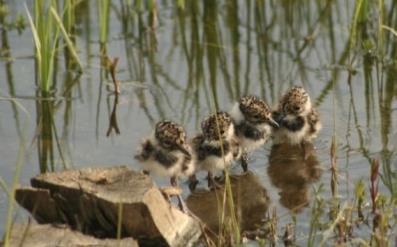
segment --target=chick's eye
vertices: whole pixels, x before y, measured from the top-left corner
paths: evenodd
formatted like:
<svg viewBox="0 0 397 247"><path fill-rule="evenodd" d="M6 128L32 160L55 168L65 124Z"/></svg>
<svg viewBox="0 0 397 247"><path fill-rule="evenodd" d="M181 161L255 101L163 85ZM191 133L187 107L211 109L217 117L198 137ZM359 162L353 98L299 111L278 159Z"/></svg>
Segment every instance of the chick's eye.
<svg viewBox="0 0 397 247"><path fill-rule="evenodd" d="M298 106L294 106L294 108L292 108L296 111L299 111L301 108Z"/></svg>

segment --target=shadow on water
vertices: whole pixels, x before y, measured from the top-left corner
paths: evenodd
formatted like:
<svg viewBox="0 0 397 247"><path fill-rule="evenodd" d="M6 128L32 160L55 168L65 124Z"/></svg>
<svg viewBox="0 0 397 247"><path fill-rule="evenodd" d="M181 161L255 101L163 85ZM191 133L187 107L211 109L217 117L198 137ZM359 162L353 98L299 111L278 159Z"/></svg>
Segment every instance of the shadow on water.
<svg viewBox="0 0 397 247"><path fill-rule="evenodd" d="M237 175L231 176L231 182L233 197L235 204L235 213L238 219L241 231L253 231L262 225L267 214L267 210L270 203L266 188L263 187L258 176L251 172L248 172L241 175ZM220 229L219 221L222 216L222 203L224 203L224 188L209 191L208 190L200 189L195 191L186 198L186 202L189 209L205 223L213 232L218 233ZM227 210L225 213L226 217L230 214Z"/></svg>
<svg viewBox="0 0 397 247"><path fill-rule="evenodd" d="M269 158L269 165L267 169L268 175L272 184L280 190L279 195L280 204L294 212L300 212L310 203L310 197L311 185L319 180L323 171L318 160L315 148L312 143L306 143L304 145L291 145L287 143L281 143L283 144L272 145ZM306 155L303 153L310 152L310 154Z"/></svg>

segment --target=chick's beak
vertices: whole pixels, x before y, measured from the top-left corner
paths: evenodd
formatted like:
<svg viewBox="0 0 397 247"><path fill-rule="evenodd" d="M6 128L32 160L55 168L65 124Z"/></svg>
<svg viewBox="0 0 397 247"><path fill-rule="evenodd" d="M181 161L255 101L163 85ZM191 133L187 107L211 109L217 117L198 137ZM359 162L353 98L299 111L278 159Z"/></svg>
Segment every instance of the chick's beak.
<svg viewBox="0 0 397 247"><path fill-rule="evenodd" d="M275 128L279 128L280 127L278 123L272 118L270 117L268 120L268 122L271 126Z"/></svg>
<svg viewBox="0 0 397 247"><path fill-rule="evenodd" d="M178 150L182 151L183 153L189 157L191 157L191 153L188 151L184 145L178 145L177 148L178 146Z"/></svg>

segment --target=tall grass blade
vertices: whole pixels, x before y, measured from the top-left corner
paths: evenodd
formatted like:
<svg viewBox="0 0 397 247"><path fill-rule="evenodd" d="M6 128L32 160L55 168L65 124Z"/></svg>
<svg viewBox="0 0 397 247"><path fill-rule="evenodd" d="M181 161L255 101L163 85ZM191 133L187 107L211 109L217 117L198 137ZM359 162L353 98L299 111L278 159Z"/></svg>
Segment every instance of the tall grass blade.
<svg viewBox="0 0 397 247"><path fill-rule="evenodd" d="M59 16L56 11L53 7L50 7L50 10L61 31L68 47L73 57L78 64L81 70L83 68L82 64L77 53L75 49L74 44L69 37L68 33L67 33L63 24Z"/></svg>
<svg viewBox="0 0 397 247"><path fill-rule="evenodd" d="M357 38L357 34L358 24L360 20L362 17L362 15L364 3L367 0L357 0L355 4L356 4L352 22L351 27L351 34L349 43L350 47L351 48L355 46L356 44Z"/></svg>
<svg viewBox="0 0 397 247"><path fill-rule="evenodd" d="M394 29L390 27L385 25L381 25L382 28L389 31L394 35L397 37L397 31Z"/></svg>
<svg viewBox="0 0 397 247"><path fill-rule="evenodd" d="M29 11L26 5L26 3L24 3L24 5L26 12L28 16L29 23L32 30L33 37L36 51L36 58L38 62L38 64L41 64L42 59L41 54L41 44L38 33L31 16Z"/></svg>
<svg viewBox="0 0 397 247"><path fill-rule="evenodd" d="M35 1L34 10L35 14L35 18L34 23L25 3L25 8L27 12L29 21L32 31L34 41L35 45L36 56L36 60L38 75L35 79L38 79L38 85L42 92L49 92L54 85L54 76L53 78L55 61L54 61L57 51L58 41L58 37L59 29L54 26L53 20L49 14L47 6L45 5L46 1ZM56 1L49 1L51 7L56 7Z"/></svg>
<svg viewBox="0 0 397 247"><path fill-rule="evenodd" d="M14 199L15 191L18 185L20 175L25 158L25 141L24 137L25 135L24 133L20 140L20 143L17 156L17 160L15 165L15 169L14 173L11 187L9 190L7 213L6 218L5 225L4 246L7 247L9 246L9 240L11 232L12 223L13 219L14 205L15 204ZM26 121L24 128L24 132L26 132L28 121Z"/></svg>
<svg viewBox="0 0 397 247"><path fill-rule="evenodd" d="M107 43L108 36L109 22L110 5L110 1L108 0L99 0L101 1L97 1L98 6L98 10L100 34L100 43L103 45Z"/></svg>

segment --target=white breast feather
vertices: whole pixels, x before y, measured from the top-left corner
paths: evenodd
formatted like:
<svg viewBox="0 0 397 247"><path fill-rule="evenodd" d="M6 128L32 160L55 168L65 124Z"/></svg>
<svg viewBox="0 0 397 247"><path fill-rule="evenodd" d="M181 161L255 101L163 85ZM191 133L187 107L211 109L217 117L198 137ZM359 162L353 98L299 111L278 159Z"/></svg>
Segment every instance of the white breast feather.
<svg viewBox="0 0 397 247"><path fill-rule="evenodd" d="M244 116L241 111L239 107L239 103L235 103L230 112L229 113L231 117L234 121L236 124L240 124L243 120L244 122Z"/></svg>
<svg viewBox="0 0 397 247"><path fill-rule="evenodd" d="M305 121L304 125L302 129L298 131L290 131L285 128L280 128L275 131L273 135L274 137L273 143L276 144L285 143L289 143L293 145L301 143L307 136L307 134L309 130L309 126L305 119ZM285 118L290 121L295 119L294 118L296 117L289 116L291 115L287 115Z"/></svg>
<svg viewBox="0 0 397 247"><path fill-rule="evenodd" d="M233 156L232 152L228 152L224 157L220 157L212 155L207 157L203 160L196 163L198 170L202 170L209 171L213 173L217 171L222 170L226 168L230 165L233 160Z"/></svg>
<svg viewBox="0 0 397 247"><path fill-rule="evenodd" d="M187 164L188 168L184 171L182 171L183 163L185 158L185 154L178 150L170 152L177 157L176 163L167 168L156 160L151 156L146 160L140 162L144 170L146 170L153 174L157 176L165 177L180 176L190 176L194 171L194 164L192 160ZM156 148L160 148L158 142L155 137L154 132L150 135L149 140Z"/></svg>
<svg viewBox="0 0 397 247"><path fill-rule="evenodd" d="M232 146L230 151L224 154L224 157L214 156L216 155L211 155L207 157L203 160L199 161L196 156L194 156L196 169L197 171L202 170L209 171L214 173L219 170L223 170L224 169L230 165L234 158L233 155L232 148ZM231 139L235 137L234 134L234 128L232 124L229 128L227 138L225 141L231 141ZM222 142L218 141L209 141L211 142L206 141L205 144L208 145L216 147L220 147Z"/></svg>
<svg viewBox="0 0 397 247"><path fill-rule="evenodd" d="M256 126L257 129L264 132L264 138L257 140L253 140L249 138L245 138L244 136L240 136L237 138L239 143L239 144L243 150L247 152L251 152L254 150L259 148L264 145L269 138L272 132L272 128L267 124L263 124Z"/></svg>

